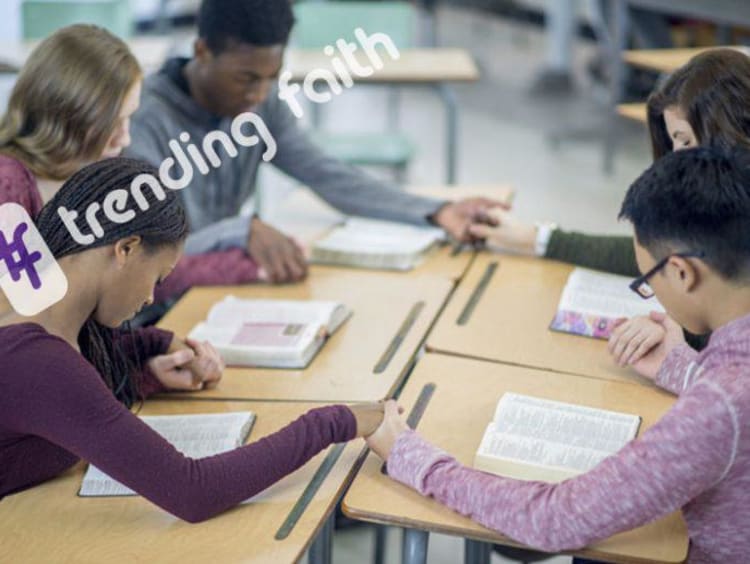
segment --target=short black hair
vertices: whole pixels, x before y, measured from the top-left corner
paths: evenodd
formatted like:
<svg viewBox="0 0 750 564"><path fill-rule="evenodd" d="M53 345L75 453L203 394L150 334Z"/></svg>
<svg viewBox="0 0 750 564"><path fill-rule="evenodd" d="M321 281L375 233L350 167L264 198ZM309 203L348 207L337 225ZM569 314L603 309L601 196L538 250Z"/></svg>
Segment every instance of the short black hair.
<svg viewBox="0 0 750 564"><path fill-rule="evenodd" d="M745 149L721 150L712 146L673 152L658 160L631 185L625 197L619 216L632 222L638 242L658 259L675 252L702 252L704 262L724 279L741 282L750 281L750 153Z"/></svg>
<svg viewBox="0 0 750 564"><path fill-rule="evenodd" d="M216 54L221 53L231 41L262 47L286 44L295 21L290 0L203 0L198 13L198 36L205 40L210 50Z"/></svg>

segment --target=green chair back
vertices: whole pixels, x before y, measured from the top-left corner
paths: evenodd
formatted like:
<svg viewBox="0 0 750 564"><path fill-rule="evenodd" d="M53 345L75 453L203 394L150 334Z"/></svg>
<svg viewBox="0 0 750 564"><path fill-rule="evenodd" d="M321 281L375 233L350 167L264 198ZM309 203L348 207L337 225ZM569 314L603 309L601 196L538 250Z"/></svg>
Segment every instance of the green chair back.
<svg viewBox="0 0 750 564"><path fill-rule="evenodd" d="M322 48L327 45L333 45L337 39L344 39L348 41L355 41L354 30L361 27L367 34L380 33L387 33L398 49L414 47L416 42L417 16L414 8L409 2L399 1L367 2L363 1L338 1L325 2L307 1L295 4L294 9L297 21L293 33L292 44L298 48L311 49Z"/></svg>
<svg viewBox="0 0 750 564"><path fill-rule="evenodd" d="M22 7L23 39L42 39L62 27L77 23L86 23L98 25L107 29L119 37L126 38L132 34L133 22L129 0L24 0Z"/></svg>

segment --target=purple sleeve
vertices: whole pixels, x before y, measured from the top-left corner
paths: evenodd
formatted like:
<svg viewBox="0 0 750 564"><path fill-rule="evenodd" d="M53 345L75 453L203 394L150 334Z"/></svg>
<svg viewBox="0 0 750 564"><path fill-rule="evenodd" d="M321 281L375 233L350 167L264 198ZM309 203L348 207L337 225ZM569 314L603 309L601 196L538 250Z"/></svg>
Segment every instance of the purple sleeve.
<svg viewBox="0 0 750 564"><path fill-rule="evenodd" d="M673 409L639 439L632 441L618 453L606 459L586 474L557 484L508 479L464 467L448 455L426 442L414 432L408 431L399 436L389 456L388 469L390 476L484 525L530 547L550 552L577 549L620 532L640 526L677 510L722 479L733 463L733 449L739 430L733 424L733 408L716 383L700 381L681 397Z"/></svg>
<svg viewBox="0 0 750 564"><path fill-rule="evenodd" d="M195 255L184 255L180 260L173 271L156 289L155 301L159 302L178 297L187 290L195 286L226 285L241 284L258 281L258 264L241 249L231 249Z"/></svg>
<svg viewBox="0 0 750 564"><path fill-rule="evenodd" d="M279 431L243 447L204 459L191 459L180 453L115 399L93 367L61 341L50 337L39 337L35 352L17 356L13 368L19 377L13 379L12 400L0 401L4 423L16 432L35 435L60 446L89 462L167 511L188 522L197 522L210 518L251 497L306 463L309 459L332 443L350 440L356 433L356 422L350 409L344 406L331 406L312 410Z"/></svg>
<svg viewBox="0 0 750 564"><path fill-rule="evenodd" d="M683 344L670 351L659 370L655 379L656 385L678 396L691 385L697 371L697 365L695 361L699 353L686 344Z"/></svg>
<svg viewBox="0 0 750 564"><path fill-rule="evenodd" d="M37 216L43 205L36 181L29 171L17 159L0 155L0 204L12 202L23 206L32 218Z"/></svg>
<svg viewBox="0 0 750 564"><path fill-rule="evenodd" d="M138 358L142 364L140 372L134 375L140 395L144 399L154 394L168 391L146 366L147 361L155 356L166 354L174 336L173 332L151 327L133 330L132 334L127 331L113 331L113 338L115 345L120 347L124 354L134 361Z"/></svg>

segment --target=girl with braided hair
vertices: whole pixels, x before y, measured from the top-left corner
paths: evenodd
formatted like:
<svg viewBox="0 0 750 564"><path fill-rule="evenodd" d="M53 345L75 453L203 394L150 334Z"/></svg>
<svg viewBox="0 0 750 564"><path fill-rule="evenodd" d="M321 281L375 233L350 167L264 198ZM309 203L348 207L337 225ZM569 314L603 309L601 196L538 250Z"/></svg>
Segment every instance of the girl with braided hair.
<svg viewBox="0 0 750 564"><path fill-rule="evenodd" d="M88 163L117 156L130 144L130 118L139 106L142 73L138 63L124 42L103 28L86 24L77 24L60 29L43 41L32 53L18 76L5 115L0 118L0 204L11 202L21 204L34 218L67 178ZM239 284L258 280L258 267L241 248L217 250L183 257L168 280L157 291L156 302L170 301L194 285ZM9 307L0 296L0 317L9 311Z"/></svg>
<svg viewBox="0 0 750 564"><path fill-rule="evenodd" d="M91 164L73 175L41 211L38 218L40 232L68 280L69 290L62 300L37 315L0 326L0 497L52 479L83 458L172 514L191 522L205 520L247 499L299 467L332 443L372 434L382 420L383 404L325 407L312 410L283 429L252 444L205 459L186 458L127 409L136 401L152 392L173 389L175 381L154 370L154 359L170 349L173 334L154 329L121 332L115 329L153 299L154 288L178 262L188 230L185 212L176 194L168 190L162 200L146 189L148 207L126 223L114 223L104 214L99 218L103 233L92 245L77 245L58 215L60 206L83 215L92 203L101 202L112 190L127 190L137 176L157 173L150 165L132 159L114 158ZM201 367L189 370L199 380L216 381L223 369L214 350L208 349Z"/></svg>

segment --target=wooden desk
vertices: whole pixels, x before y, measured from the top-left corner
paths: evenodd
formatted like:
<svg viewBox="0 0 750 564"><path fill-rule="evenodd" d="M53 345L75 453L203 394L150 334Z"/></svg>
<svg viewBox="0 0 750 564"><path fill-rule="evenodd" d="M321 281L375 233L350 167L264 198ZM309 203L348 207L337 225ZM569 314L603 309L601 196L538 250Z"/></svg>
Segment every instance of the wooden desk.
<svg viewBox="0 0 750 564"><path fill-rule="evenodd" d="M398 277L363 271L349 271L337 269L323 269L313 266L307 281L299 285L279 286L253 286L193 289L178 303L160 323L160 327L172 330L181 336L187 335L198 322L204 320L211 306L230 293L242 298L333 300L342 301L354 311L353 316L333 335L306 370L229 368L217 388L197 394L184 394L179 397L223 399L303 400L310 401L374 401L390 396L400 384L453 286L448 279L428 276ZM423 305L399 345L396 337L420 301ZM387 352L394 345L398 347L388 361Z"/></svg>
<svg viewBox="0 0 750 564"><path fill-rule="evenodd" d="M685 64L696 55L714 48L655 49L647 50L628 50L623 52L623 58L627 63L637 67L664 73L670 73L674 71ZM728 46L725 48L731 48L739 51L750 56L750 48L739 46Z"/></svg>
<svg viewBox="0 0 750 564"><path fill-rule="evenodd" d="M133 54L142 67L145 73L155 72L179 43L171 37L140 36L125 40ZM40 42L39 40L19 42L0 42L0 62L15 68L20 69L33 50Z"/></svg>
<svg viewBox="0 0 750 564"><path fill-rule="evenodd" d="M647 104L643 103L627 103L623 104L618 104L616 108L618 115L644 124L648 124Z"/></svg>
<svg viewBox="0 0 750 564"><path fill-rule="evenodd" d="M234 563L245 562L278 564L295 562L300 558L334 508L350 479L353 468L362 450L362 441L353 441L346 448L297 524L286 539L277 542L273 537L326 455L322 452L300 469L267 490L255 499L204 523L192 525L181 521L141 497L99 498L77 498L85 465L80 464L60 477L30 490L4 498L0 508L0 542L2 553L16 562L39 562L114 563L153 562L168 563L201 562ZM142 410L143 414L203 413L251 410L258 415L250 436L251 441L276 431L315 405L299 403L225 402L168 402L148 401Z"/></svg>
<svg viewBox="0 0 750 564"><path fill-rule="evenodd" d="M352 72L352 78L355 82L370 83L428 84L438 82L474 82L480 79L479 70L472 56L467 50L458 48L413 48L409 49L401 49L399 59L393 59L385 52L380 54L383 65L383 69L376 69L374 73L366 77L355 76ZM304 49L290 48L286 55L285 66L292 74L292 81L303 81L310 72L317 69L332 69L331 58L324 54L323 49ZM353 54L361 66L372 66L365 53L360 49Z"/></svg>
<svg viewBox="0 0 750 564"><path fill-rule="evenodd" d="M499 398L507 391L636 414L642 417L641 433L659 419L673 403L674 397L663 391L616 382L569 376L529 369L428 353L419 362L406 385L399 401L408 413L425 384L435 382L436 388L418 428L425 437L453 455L464 464L471 464L487 425L492 419ZM506 537L485 528L404 486L391 480L380 472L382 461L371 453L343 500L344 513L356 519L454 535L489 542L518 546ZM651 524L628 532L619 534L575 553L580 556L617 562L682 562L687 555L688 541L686 526L678 512ZM419 535L420 531L412 531L408 535ZM426 547L426 537L421 545Z"/></svg>
<svg viewBox="0 0 750 564"><path fill-rule="evenodd" d="M345 216L330 206L310 190L302 189L291 193L266 219L279 228L309 246L328 232L334 226L344 220ZM456 253L450 244L435 249L430 253L424 262L408 273L389 271L377 271L397 276L412 275L432 275L444 277L457 281L464 275L474 255L474 251L466 250ZM407 191L423 196L450 201L474 197L485 197L494 199L504 203L511 203L514 195L513 189L505 185L488 186L436 186L408 187ZM320 272L332 269L337 271L350 270L343 267L319 266Z"/></svg>
<svg viewBox="0 0 750 564"><path fill-rule="evenodd" d="M449 89L448 84L457 82L464 83L479 81L480 74L472 55L464 49L446 48L424 48L420 49L402 49L398 59L392 59L386 52L380 56L384 67L375 70L370 76L365 77L351 76L355 82L373 84L418 86L425 85L436 87L446 109L446 135L445 140L446 162L446 182L454 185L456 181L458 132L458 119L459 107L454 93ZM284 67L291 72L293 81L302 82L311 71L321 69L333 70L331 59L320 49L302 50L289 48ZM361 49L354 53L358 63L369 67L371 63Z"/></svg>
<svg viewBox="0 0 750 564"><path fill-rule="evenodd" d="M562 291L573 266L548 260L481 253L475 260L446 307L427 341L427 350L604 379L647 383L633 371L616 366L607 351L606 341L555 332L548 329L556 311ZM484 276L491 276L475 307L469 311L467 307ZM460 324L459 319L466 310L465 323ZM490 275L494 263L496 270Z"/></svg>

